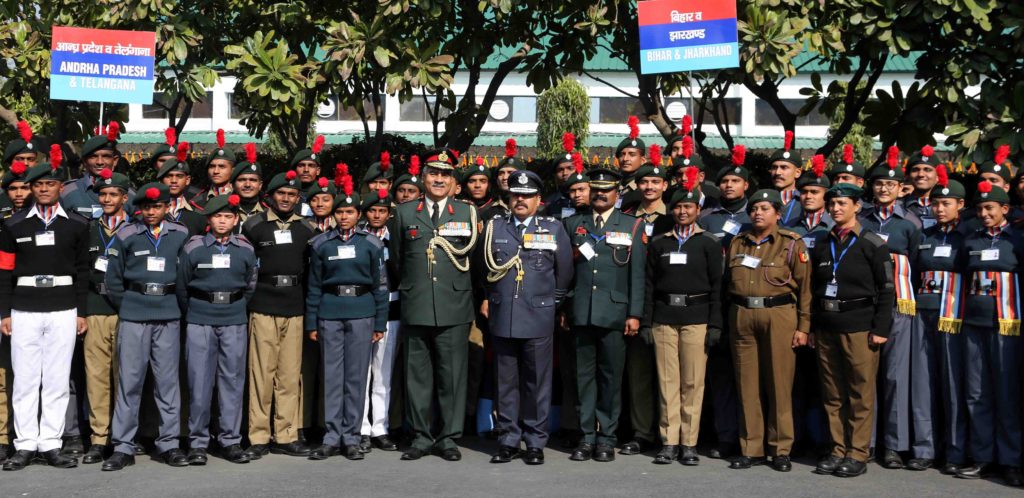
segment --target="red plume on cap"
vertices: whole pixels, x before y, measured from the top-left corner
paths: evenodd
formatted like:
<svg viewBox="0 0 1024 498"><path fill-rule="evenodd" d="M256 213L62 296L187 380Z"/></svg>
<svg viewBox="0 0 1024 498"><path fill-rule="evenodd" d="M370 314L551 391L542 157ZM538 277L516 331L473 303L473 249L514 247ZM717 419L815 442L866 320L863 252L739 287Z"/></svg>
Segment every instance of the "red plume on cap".
<svg viewBox="0 0 1024 498"><path fill-rule="evenodd" d="M160 193L159 189L155 187L151 187L146 190L145 194L146 198L150 199L151 200L155 200L159 197Z"/></svg>
<svg viewBox="0 0 1024 498"><path fill-rule="evenodd" d="M682 154L685 159L689 159L692 157L694 150L694 144L693 139L691 135L688 134L683 137L682 142Z"/></svg>
<svg viewBox="0 0 1024 498"><path fill-rule="evenodd" d="M230 206L237 207L240 203L240 196L236 194L230 194L227 201Z"/></svg>
<svg viewBox="0 0 1024 498"><path fill-rule="evenodd" d="M14 175L19 176L23 175L27 171L27 166L24 162L20 161L16 161L11 166L10 170Z"/></svg>
<svg viewBox="0 0 1024 498"><path fill-rule="evenodd" d="M225 146L226 141L225 138L225 133L223 129L218 129L216 133L216 139L218 146L218 148L223 149Z"/></svg>
<svg viewBox="0 0 1024 498"><path fill-rule="evenodd" d="M296 178L297 174L294 170L289 170L286 174L285 178L289 181L293 180Z"/></svg>
<svg viewBox="0 0 1024 498"><path fill-rule="evenodd" d="M516 141L512 138L508 138L505 143L505 158L511 158L515 156L517 152L518 147Z"/></svg>
<svg viewBox="0 0 1024 498"><path fill-rule="evenodd" d="M165 130L165 143L169 146L173 147L177 142L176 130L172 127L170 127Z"/></svg>
<svg viewBox="0 0 1024 498"><path fill-rule="evenodd" d="M683 135L690 135L692 131L692 117L688 114L683 116L682 120L681 133Z"/></svg>
<svg viewBox="0 0 1024 498"><path fill-rule="evenodd" d="M562 137L562 146L563 150L567 153L571 153L575 148L575 144L576 138L574 134L570 132L565 132Z"/></svg>
<svg viewBox="0 0 1024 498"><path fill-rule="evenodd" d="M328 187L329 183L328 179L326 177L322 177L318 179L318 185L321 189L325 189Z"/></svg>
<svg viewBox="0 0 1024 498"><path fill-rule="evenodd" d="M628 125L630 130L629 135L630 140L636 140L638 137L640 132L639 129L639 117L631 115L628 119Z"/></svg>
<svg viewBox="0 0 1024 498"><path fill-rule="evenodd" d="M408 169L408 173L412 176L416 176L420 174L420 159L418 155L413 155L410 159L410 164Z"/></svg>
<svg viewBox="0 0 1024 498"><path fill-rule="evenodd" d="M949 179L948 172L945 165L939 164L936 169L937 179L937 184L944 188L947 188L949 184Z"/></svg>
<svg viewBox="0 0 1024 498"><path fill-rule="evenodd" d="M251 164L253 164L256 162L257 158L256 146L255 143L249 142L244 147L245 152L246 156L246 160Z"/></svg>
<svg viewBox="0 0 1024 498"><path fill-rule="evenodd" d="M190 146L188 142L181 142L177 148L176 156L179 162L186 162Z"/></svg>
<svg viewBox="0 0 1024 498"><path fill-rule="evenodd" d="M998 147L995 154L995 164L1002 165L1008 158L1010 154L1010 145L1005 144Z"/></svg>
<svg viewBox="0 0 1024 498"><path fill-rule="evenodd" d="M477 156L475 160L475 164L478 166L483 166L485 163L485 161L483 157L481 156Z"/></svg>
<svg viewBox="0 0 1024 498"><path fill-rule="evenodd" d="M816 177L821 178L824 173L826 160L824 155L820 154L817 154L812 157L812 171Z"/></svg>
<svg viewBox="0 0 1024 498"><path fill-rule="evenodd" d="M922 147L921 152L922 156L929 157L935 156L934 155L934 148L930 145L926 145Z"/></svg>
<svg viewBox="0 0 1024 498"><path fill-rule="evenodd" d="M985 180L978 183L977 188L978 192L983 193L989 193L992 191L993 185L990 181Z"/></svg>
<svg viewBox="0 0 1024 498"><path fill-rule="evenodd" d="M112 142L117 141L120 132L120 128L119 124L115 121L111 121L107 128L107 137L108 141Z"/></svg>
<svg viewBox="0 0 1024 498"><path fill-rule="evenodd" d="M323 148L325 141L325 137L322 135L318 135L315 139L311 148L311 149L314 154L319 154Z"/></svg>
<svg viewBox="0 0 1024 498"><path fill-rule="evenodd" d="M31 141L33 134L31 127L27 121L23 120L17 123L17 127L19 134L23 140L27 143Z"/></svg>
<svg viewBox="0 0 1024 498"><path fill-rule="evenodd" d="M649 161L656 167L660 166L662 161L662 157L661 155L662 151L660 145L656 144L651 144L653 145L649 146L648 157Z"/></svg>
<svg viewBox="0 0 1024 498"><path fill-rule="evenodd" d="M105 168L101 170L99 174L100 178L105 179L103 180L111 179L113 173L111 169L109 168Z"/></svg>
<svg viewBox="0 0 1024 498"><path fill-rule="evenodd" d="M688 192L692 192L697 186L698 181L699 169L693 166L685 168L685 174L684 185Z"/></svg>
<svg viewBox="0 0 1024 498"><path fill-rule="evenodd" d="M336 187L340 188L343 184L343 179L348 173L348 166L344 163L338 163L335 169L335 173L334 182Z"/></svg>
<svg viewBox="0 0 1024 498"><path fill-rule="evenodd" d="M50 149L49 160L52 170L57 170L61 165L63 158L62 152L61 148L59 144L52 144Z"/></svg>
<svg viewBox="0 0 1024 498"><path fill-rule="evenodd" d="M346 196L351 196L353 192L353 181L351 176L347 175L343 179L343 190Z"/></svg>
<svg viewBox="0 0 1024 498"><path fill-rule="evenodd" d="M741 166L745 163L745 159L746 151L745 146L741 145L736 145L732 150L731 159L733 165L737 166Z"/></svg>
<svg viewBox="0 0 1024 498"><path fill-rule="evenodd" d="M790 130L786 130L784 137L784 151L790 151L793 141L794 136L794 132Z"/></svg>
<svg viewBox="0 0 1024 498"><path fill-rule="evenodd" d="M574 152L572 155L572 160L574 171L578 174L582 174L584 169L584 165L582 155L578 152Z"/></svg>
<svg viewBox="0 0 1024 498"><path fill-rule="evenodd" d="M391 157L389 151L382 151L380 157L380 169L382 172L386 172L390 169L391 163Z"/></svg>
<svg viewBox="0 0 1024 498"><path fill-rule="evenodd" d="M899 150L897 146L890 146L887 153L887 164L891 170L895 170L899 163Z"/></svg>
<svg viewBox="0 0 1024 498"><path fill-rule="evenodd" d="M383 199L387 198L389 194L387 189L381 188L377 190L377 195L379 199Z"/></svg>
<svg viewBox="0 0 1024 498"><path fill-rule="evenodd" d="M844 163L848 164L852 164L855 159L854 153L854 149L852 144L845 144L843 152L843 159Z"/></svg>

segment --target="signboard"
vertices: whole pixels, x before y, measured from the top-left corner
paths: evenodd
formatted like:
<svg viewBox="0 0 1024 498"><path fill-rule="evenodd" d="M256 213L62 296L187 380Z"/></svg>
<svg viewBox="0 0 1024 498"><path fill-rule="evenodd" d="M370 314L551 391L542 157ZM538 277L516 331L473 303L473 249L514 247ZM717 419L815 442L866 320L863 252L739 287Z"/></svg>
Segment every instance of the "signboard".
<svg viewBox="0 0 1024 498"><path fill-rule="evenodd" d="M641 72L647 74L718 69L739 67L739 59L736 5L734 0L652 0L638 2Z"/></svg>
<svg viewBox="0 0 1024 498"><path fill-rule="evenodd" d="M150 32L94 29L54 26L52 35L50 94L50 99L118 103L152 104L153 98L156 33Z"/></svg>

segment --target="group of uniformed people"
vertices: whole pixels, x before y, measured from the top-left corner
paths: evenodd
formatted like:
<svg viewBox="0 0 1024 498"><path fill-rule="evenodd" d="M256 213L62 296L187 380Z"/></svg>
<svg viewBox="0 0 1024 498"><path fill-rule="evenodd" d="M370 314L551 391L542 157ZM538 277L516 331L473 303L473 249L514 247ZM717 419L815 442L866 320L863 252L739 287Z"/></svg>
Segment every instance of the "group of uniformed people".
<svg viewBox="0 0 1024 498"><path fill-rule="evenodd" d="M5 470L19 470L39 458L55 468L102 462L103 470L121 470L147 449L140 434L150 430L159 457L171 466L204 465L212 445L224 459L243 464L273 452L322 460L338 454L356 461L372 448L399 450L388 428L391 401L402 404L399 420L409 439L402 461L433 454L456 462L467 416L494 410L498 447L490 461L542 464L556 407L574 461L604 461L657 449L654 464L697 465L702 411L710 408L717 444L708 454L739 470L765 464L787 473L796 441L827 448L814 472L845 477L860 476L876 452L884 468L922 470L938 465L943 473L970 480L1001 469L1008 484L1021 485L1021 351L1018 271L1022 248L1016 228L1022 179L1014 175L1007 146L980 167L980 182L970 196L927 146L904 161L894 147L868 171L849 147L831 167L817 154L806 169L789 132L770 160L771 187L751 193L744 147L737 146L712 181L695 149L688 118L666 147L645 147L635 118L616 152L617 168L587 168L571 134L563 138L564 155L553 159L555 192L542 200L545 182L519 159L513 139L496 169L480 161L460 170L452 150L412 157L401 177L385 151L357 184L343 163L321 177L322 136L292 158L289 169L264 183L254 144L247 144L241 159L225 147L223 131L204 164L211 186L194 189L188 147L170 131L151 159L156 180L137 189L118 171L117 125L80 146L84 175L68 183L60 145L45 148L26 125L5 150L0 241L0 329L10 342L13 384L7 384L14 417L0 409L0 450ZM308 428L324 427L322 444L310 446ZM14 453L7 454L8 419L14 420ZM86 421L92 444L82 445L79 417Z"/></svg>

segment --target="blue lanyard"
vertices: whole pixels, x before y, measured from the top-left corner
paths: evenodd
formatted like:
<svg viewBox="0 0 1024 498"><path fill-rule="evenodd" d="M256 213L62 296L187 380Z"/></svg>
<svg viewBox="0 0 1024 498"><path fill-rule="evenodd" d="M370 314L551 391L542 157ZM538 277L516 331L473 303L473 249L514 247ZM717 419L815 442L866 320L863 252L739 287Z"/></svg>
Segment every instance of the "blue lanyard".
<svg viewBox="0 0 1024 498"><path fill-rule="evenodd" d="M792 201L791 199L789 207L785 216L783 220L783 224L787 224L789 220L791 215L794 208L797 203Z"/></svg>
<svg viewBox="0 0 1024 498"><path fill-rule="evenodd" d="M104 256L108 255L109 248L111 247L116 238L116 230L114 236L111 236L109 241L105 240L103 226L98 223L97 228L99 233L99 237L101 241L104 246Z"/></svg>
<svg viewBox="0 0 1024 498"><path fill-rule="evenodd" d="M856 241L857 237L856 235L851 235L851 239L849 243L846 247L840 254L838 258L836 256L836 241L832 240L830 244L830 248L833 261L832 267L833 271L833 283L836 279L836 276L838 267L840 262L845 256L848 251Z"/></svg>
<svg viewBox="0 0 1024 498"><path fill-rule="evenodd" d="M161 233L161 237L157 238L153 236L151 228L147 227L146 234L148 239L153 243L156 254L157 252L158 254L160 242L163 238L163 233Z"/></svg>

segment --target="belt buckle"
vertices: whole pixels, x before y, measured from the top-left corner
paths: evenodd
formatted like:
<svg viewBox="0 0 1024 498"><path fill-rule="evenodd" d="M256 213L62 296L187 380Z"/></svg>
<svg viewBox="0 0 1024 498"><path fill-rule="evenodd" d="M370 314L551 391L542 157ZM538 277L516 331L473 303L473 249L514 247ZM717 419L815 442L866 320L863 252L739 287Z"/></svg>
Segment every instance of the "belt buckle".
<svg viewBox="0 0 1024 498"><path fill-rule="evenodd" d="M152 296L160 296L164 295L164 290L162 284L154 283L146 283L145 286L145 290L144 294Z"/></svg>
<svg viewBox="0 0 1024 498"><path fill-rule="evenodd" d="M341 289L341 294L345 296L351 296L355 294L355 288L352 286L342 286Z"/></svg>
<svg viewBox="0 0 1024 498"><path fill-rule="evenodd" d="M686 295L670 295L670 304L673 306L682 307L686 307Z"/></svg>
<svg viewBox="0 0 1024 498"><path fill-rule="evenodd" d="M219 291L211 293L212 297L212 302L215 304L229 304L230 296L228 292Z"/></svg>
<svg viewBox="0 0 1024 498"><path fill-rule="evenodd" d="M836 312L840 311L840 305L839 301L835 300L823 300L823 310L831 312Z"/></svg>
<svg viewBox="0 0 1024 498"><path fill-rule="evenodd" d="M283 286L290 286L291 284L291 277L289 276L277 276L276 279L277 280L276 285L280 287Z"/></svg>
<svg viewBox="0 0 1024 498"><path fill-rule="evenodd" d="M35 277L35 287L42 287L47 288L54 287L54 276L50 275L41 275Z"/></svg>
<svg viewBox="0 0 1024 498"><path fill-rule="evenodd" d="M765 297L747 297L747 307L753 309L760 309L765 308Z"/></svg>

